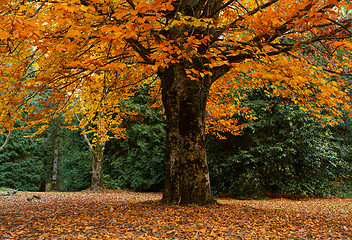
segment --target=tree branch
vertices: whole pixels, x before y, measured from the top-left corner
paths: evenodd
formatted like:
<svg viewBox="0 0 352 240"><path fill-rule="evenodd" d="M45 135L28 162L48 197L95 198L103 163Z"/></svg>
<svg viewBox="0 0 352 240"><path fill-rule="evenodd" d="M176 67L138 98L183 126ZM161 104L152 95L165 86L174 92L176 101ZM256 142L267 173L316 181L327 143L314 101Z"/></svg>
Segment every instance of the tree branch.
<svg viewBox="0 0 352 240"><path fill-rule="evenodd" d="M244 19L244 17L240 16L230 24L227 27L220 30L215 31L217 32L212 33L213 37L211 39L213 40L210 42L215 42L228 28L232 28L235 27L238 22ZM272 5L277 2L279 1L277 0L272 0L268 2L259 6L256 8L248 12L247 15L253 15L261 10L266 8ZM224 4L223 6L225 6Z"/></svg>
<svg viewBox="0 0 352 240"><path fill-rule="evenodd" d="M82 131L82 133L86 142L89 147L90 151L92 151L92 149L93 149L91 144L85 132L85 127L80 127ZM76 120L77 118L79 124L80 124L80 120L77 114L72 109L72 111L76 117Z"/></svg>
<svg viewBox="0 0 352 240"><path fill-rule="evenodd" d="M142 58L147 64L151 64L151 65L155 63L154 61L149 58L149 56L151 53L151 51L143 46L138 40L131 38L127 39L126 40L126 41Z"/></svg>
<svg viewBox="0 0 352 240"><path fill-rule="evenodd" d="M0 152L4 151L3 150L7 145L9 141L10 137L12 133L12 131L9 131L9 132L6 138L4 143L3 144L0 148Z"/></svg>
<svg viewBox="0 0 352 240"><path fill-rule="evenodd" d="M132 0L126 0L129 5L134 9L135 9L136 5Z"/></svg>

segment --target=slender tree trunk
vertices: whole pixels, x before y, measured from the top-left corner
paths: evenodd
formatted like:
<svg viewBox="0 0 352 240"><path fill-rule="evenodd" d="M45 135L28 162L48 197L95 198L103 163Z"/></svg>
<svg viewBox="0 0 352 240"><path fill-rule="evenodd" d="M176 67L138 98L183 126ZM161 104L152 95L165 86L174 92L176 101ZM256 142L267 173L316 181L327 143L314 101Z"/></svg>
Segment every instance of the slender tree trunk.
<svg viewBox="0 0 352 240"><path fill-rule="evenodd" d="M7 145L10 139L12 132L13 131L9 131L7 136L3 144L0 148L0 152L2 152Z"/></svg>
<svg viewBox="0 0 352 240"><path fill-rule="evenodd" d="M99 190L100 186L101 176L101 172L103 159L105 144L105 142L98 142L96 147L94 148L96 149L91 149L92 154L93 158L92 174L91 189L92 191L96 191Z"/></svg>
<svg viewBox="0 0 352 240"><path fill-rule="evenodd" d="M51 186L51 190L57 190L57 176L58 170L59 152L59 146L60 130L58 124L56 127L55 125L54 142L54 151L53 168Z"/></svg>
<svg viewBox="0 0 352 240"><path fill-rule="evenodd" d="M165 190L164 188L163 200L171 204L187 204L191 203L202 204L208 204L213 202L213 198L211 192L206 154L205 133L205 124L206 102L210 86L210 84L203 81L193 81L188 78L185 73L185 66L177 64L159 72L159 75L162 81L162 98L166 114L167 131L166 148Z"/></svg>
<svg viewBox="0 0 352 240"><path fill-rule="evenodd" d="M93 159L92 170L92 174L91 185L90 190L95 191L99 190L100 186L101 176L101 172L104 155L105 143L107 142L103 141L100 141L98 138L96 146L94 149L90 141L85 133L85 128L83 127L82 126L82 130L84 138L92 154ZM75 112L73 112L75 115L80 124L80 120L78 116ZM103 116L103 112L99 112L99 116ZM101 132L101 136L105 133Z"/></svg>

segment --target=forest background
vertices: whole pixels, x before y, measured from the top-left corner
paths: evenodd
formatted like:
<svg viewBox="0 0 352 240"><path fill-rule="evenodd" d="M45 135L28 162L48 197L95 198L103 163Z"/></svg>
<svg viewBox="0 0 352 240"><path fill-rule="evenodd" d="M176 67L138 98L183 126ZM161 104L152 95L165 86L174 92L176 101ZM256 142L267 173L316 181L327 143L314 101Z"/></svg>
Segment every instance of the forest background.
<svg viewBox="0 0 352 240"><path fill-rule="evenodd" d="M343 117L344 122L334 126L322 126L321 120L289 101L283 101L278 97L272 97L263 91L258 90L247 92L248 98L241 100L254 111L254 115L259 119L253 120L243 118L241 121L247 126L241 134L220 133L227 138L221 139L212 133L207 135L208 158L213 194L230 193L237 198L259 197L268 193L282 193L306 195L352 197L352 154L351 150L352 140L352 120L347 116ZM92 154L79 129L73 130L67 129L62 116L51 123L49 128L37 137L30 137L38 129L24 130L17 130L13 132L7 145L0 155L0 186L26 191L80 191L90 187L92 171ZM128 189L136 191L163 191L164 182L165 136L163 107L150 107L157 101L150 98L149 85L141 85L126 102L126 111L136 113L126 116L123 122L126 138L113 139L106 143L102 172L101 187L108 189ZM58 154L57 184L53 183L53 161ZM7 134L1 134L1 142L5 141Z"/></svg>

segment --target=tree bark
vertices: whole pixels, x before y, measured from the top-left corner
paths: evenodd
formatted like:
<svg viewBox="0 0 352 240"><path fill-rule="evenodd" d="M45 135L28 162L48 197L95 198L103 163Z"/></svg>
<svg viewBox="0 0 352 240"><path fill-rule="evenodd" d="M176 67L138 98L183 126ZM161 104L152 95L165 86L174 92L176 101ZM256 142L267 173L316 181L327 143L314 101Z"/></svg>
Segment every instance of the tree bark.
<svg viewBox="0 0 352 240"><path fill-rule="evenodd" d="M91 148L91 150L93 158L92 175L91 188L92 191L96 191L99 190L100 186L101 177L101 173L103 158L104 154L105 142L97 142L97 144L95 148Z"/></svg>
<svg viewBox="0 0 352 240"><path fill-rule="evenodd" d="M57 190L57 176L58 170L59 152L59 146L60 130L58 124L56 127L55 125L54 138L54 151L53 168L51 186L51 190Z"/></svg>
<svg viewBox="0 0 352 240"><path fill-rule="evenodd" d="M158 72L162 82L162 99L166 114L166 130L167 134L166 141L166 156L165 185L163 197L163 201L172 204L187 204L194 203L202 205L212 203L214 198L211 193L209 175L206 155L205 132L205 124L206 102L210 87L210 82L205 79L198 81L192 81L186 76L184 64L174 64L168 68Z"/></svg>
<svg viewBox="0 0 352 240"><path fill-rule="evenodd" d="M95 149L93 147L85 132L85 127L81 127L82 132L85 140L92 154L93 159L92 170L92 176L90 190L95 191L99 190L100 189L101 173L103 159L104 157L105 141L100 141L98 137L97 142ZM80 120L77 114L73 111L74 115L80 124ZM103 116L103 112L99 112L99 116ZM100 135L104 134L105 133L101 132Z"/></svg>
<svg viewBox="0 0 352 240"><path fill-rule="evenodd" d="M2 152L7 145L10 139L12 132L13 131L9 131L7 136L3 144L0 148L0 152Z"/></svg>

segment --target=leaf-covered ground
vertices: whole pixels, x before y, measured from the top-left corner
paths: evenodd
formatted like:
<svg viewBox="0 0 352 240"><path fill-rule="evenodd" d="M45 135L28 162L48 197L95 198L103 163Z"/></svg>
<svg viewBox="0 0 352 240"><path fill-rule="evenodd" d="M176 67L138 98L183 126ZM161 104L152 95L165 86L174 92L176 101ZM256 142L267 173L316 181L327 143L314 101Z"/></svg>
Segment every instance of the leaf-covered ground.
<svg viewBox="0 0 352 240"><path fill-rule="evenodd" d="M124 191L108 191L99 193L82 192L70 193L29 193L19 192L14 195L0 196L0 239L352 239L352 199L341 199L335 198L294 201L285 199L265 200L250 200L218 199L219 205L205 206L190 205L186 206L169 206L158 203L161 198L161 193L139 193ZM40 197L40 199L33 197L33 195Z"/></svg>

